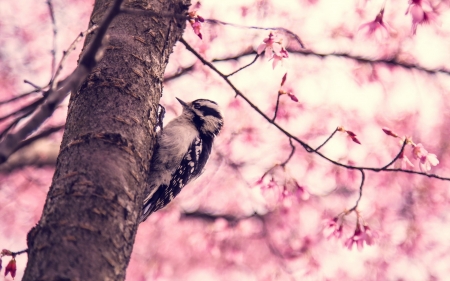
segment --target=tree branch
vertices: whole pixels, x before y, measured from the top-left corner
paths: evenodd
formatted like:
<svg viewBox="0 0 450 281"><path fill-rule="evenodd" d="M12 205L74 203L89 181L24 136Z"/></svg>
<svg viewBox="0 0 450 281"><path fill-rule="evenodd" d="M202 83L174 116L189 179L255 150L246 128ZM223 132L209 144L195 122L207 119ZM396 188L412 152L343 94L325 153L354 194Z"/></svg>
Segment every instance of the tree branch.
<svg viewBox="0 0 450 281"><path fill-rule="evenodd" d="M59 83L55 83L56 79L52 79L50 89L44 94L45 100L34 112L30 119L25 122L22 127L13 133L9 133L0 143L0 164L5 162L10 155L15 151L20 142L26 138L31 133L39 127L46 119L52 115L58 104L62 102L71 91L76 91L80 85L96 65L101 56L97 54L102 52L101 48L103 39L110 24L114 18L120 11L120 7L123 0L115 0L111 9L107 13L90 44L86 49L80 60L79 64L75 70L67 77Z"/></svg>
<svg viewBox="0 0 450 281"><path fill-rule="evenodd" d="M205 19L205 23L206 22L214 24L218 24L235 27L237 28L250 29L265 30L280 31L285 33L289 35L294 38L295 41L299 44L301 48L304 48L304 45L301 40L299 36L293 32L285 28L281 27L266 27L252 26L248 26L230 23L214 19Z"/></svg>
<svg viewBox="0 0 450 281"><path fill-rule="evenodd" d="M273 121L265 114L244 95L235 87L233 83L211 63L207 61L197 52L182 38L180 41L185 46L187 50L194 54L202 63L206 65L219 75L234 91L236 95L241 97L245 102L268 122L277 128L281 132L286 136L294 140L302 146L307 152L316 154L327 161L337 166L353 170L357 170L379 172L402 172L419 175L425 176L430 178L434 178L447 181L450 181L450 178L446 177L442 177L434 174L429 174L421 172L408 170L398 169L368 167L348 165L339 162L331 159L326 156L320 152L314 149L309 145L305 142L294 136L287 131L274 121ZM388 164L389 165L399 157L400 153Z"/></svg>

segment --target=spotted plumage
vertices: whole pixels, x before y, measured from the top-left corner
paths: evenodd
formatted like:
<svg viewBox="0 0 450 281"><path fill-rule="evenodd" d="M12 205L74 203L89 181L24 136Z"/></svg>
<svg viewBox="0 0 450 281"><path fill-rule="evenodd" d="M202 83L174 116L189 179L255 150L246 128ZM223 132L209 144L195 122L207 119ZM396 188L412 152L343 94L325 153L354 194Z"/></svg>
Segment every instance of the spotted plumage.
<svg viewBox="0 0 450 281"><path fill-rule="evenodd" d="M145 220L150 214L164 207L178 195L184 186L201 174L208 159L211 152L213 142L215 137L220 131L223 125L223 120L218 105L213 101L205 99L199 99L190 103L186 103L178 99L183 106L183 110L182 114L167 124L157 135L157 145L151 163L149 179L150 191L144 199L144 203L141 218L141 222Z"/></svg>

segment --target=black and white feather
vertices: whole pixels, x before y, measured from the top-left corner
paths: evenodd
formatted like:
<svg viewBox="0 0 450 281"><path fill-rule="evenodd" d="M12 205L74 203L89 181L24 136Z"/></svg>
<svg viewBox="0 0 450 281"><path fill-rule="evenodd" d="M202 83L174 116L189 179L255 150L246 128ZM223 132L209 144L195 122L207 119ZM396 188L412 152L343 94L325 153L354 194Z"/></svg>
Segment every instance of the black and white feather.
<svg viewBox="0 0 450 281"><path fill-rule="evenodd" d="M167 124L157 135L157 144L151 163L149 180L150 186L150 193L145 196L140 222L144 221L150 214L164 207L179 194L183 187L201 174L210 155L214 138L220 131L223 125L223 119L218 106L215 102L205 99L199 99L189 103L186 103L177 98L184 108L182 114Z"/></svg>

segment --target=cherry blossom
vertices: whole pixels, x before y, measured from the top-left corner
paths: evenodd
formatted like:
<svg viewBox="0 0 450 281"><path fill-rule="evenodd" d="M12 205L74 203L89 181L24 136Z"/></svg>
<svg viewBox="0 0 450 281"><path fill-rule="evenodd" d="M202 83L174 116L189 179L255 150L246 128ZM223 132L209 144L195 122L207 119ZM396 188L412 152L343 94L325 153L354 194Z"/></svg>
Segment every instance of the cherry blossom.
<svg viewBox="0 0 450 281"><path fill-rule="evenodd" d="M436 19L437 15L433 12L430 3L426 0L410 0L409 5L407 9L406 14L411 13L412 19L412 35L416 34L418 24L426 24ZM425 7L428 11L424 11L424 5Z"/></svg>
<svg viewBox="0 0 450 281"><path fill-rule="evenodd" d="M201 39L202 39L201 28L202 23L204 22L204 18L196 14L196 11L191 11L193 12L189 12L189 22L191 25L193 29L195 34Z"/></svg>
<svg viewBox="0 0 450 281"><path fill-rule="evenodd" d="M298 98L290 91L287 91L281 88L280 88L279 92L278 90L278 95L288 95L291 99L292 101L297 102L298 102ZM285 84L287 78L287 74L286 72L282 78L281 85L281 87Z"/></svg>
<svg viewBox="0 0 450 281"><path fill-rule="evenodd" d="M258 55L260 55L264 50L265 52L265 56L266 58L270 58L272 57L274 53L280 53L282 49L282 46L281 46L279 41L276 41L276 37L270 32L268 38L265 38L262 43L258 46L257 51Z"/></svg>
<svg viewBox="0 0 450 281"><path fill-rule="evenodd" d="M382 129L384 133L390 136L394 137L398 137L398 135L390 130L389 128L384 128Z"/></svg>
<svg viewBox="0 0 450 281"><path fill-rule="evenodd" d="M303 186L299 185L297 181L292 178L288 180L284 186L283 194L285 198L286 197L292 195L296 197L299 201L308 200L310 196L310 194Z"/></svg>
<svg viewBox="0 0 450 281"><path fill-rule="evenodd" d="M287 79L287 73L285 73L282 78L281 86L283 86Z"/></svg>
<svg viewBox="0 0 450 281"><path fill-rule="evenodd" d="M347 133L347 134L352 141L356 143L361 144L361 142L357 139L356 135L357 136L354 132L347 130L343 127L341 126L340 125L337 129L337 131L343 132Z"/></svg>
<svg viewBox="0 0 450 281"><path fill-rule="evenodd" d="M13 258L8 264L5 269L5 276L7 276L9 272L11 276L14 280L14 278L16 274L17 267L16 266L16 260Z"/></svg>
<svg viewBox="0 0 450 281"><path fill-rule="evenodd" d="M435 166L440 163L439 162L436 155L428 152L423 146L421 143L414 145L413 148L412 152L413 154L413 158L419 160L419 166L421 171L423 172L427 172L431 170L431 166Z"/></svg>
<svg viewBox="0 0 450 281"><path fill-rule="evenodd" d="M363 226L364 230L364 240L368 246L372 246L375 242L375 238L376 240L378 238L378 234L377 232L372 230L368 225L365 225Z"/></svg>
<svg viewBox="0 0 450 281"><path fill-rule="evenodd" d="M350 251L355 243L358 249L358 250L362 250L363 246L364 246L364 242L369 246L373 245L374 243L374 239L378 238L378 234L370 229L367 225L361 226L358 222L354 233L354 234L345 241L344 246L346 246Z"/></svg>
<svg viewBox="0 0 450 281"><path fill-rule="evenodd" d="M364 29L365 31L366 29L365 34L369 37L373 35L374 35L379 39L385 39L389 37L389 33L390 27L383 21L384 9L385 8L382 8L373 21L363 24L358 28L358 32Z"/></svg>
<svg viewBox="0 0 450 281"><path fill-rule="evenodd" d="M328 239L334 237L338 239L342 237L343 230L343 226L342 223L338 223L339 219L339 217L334 217L334 218L325 222L325 227L323 231L324 236Z"/></svg>
<svg viewBox="0 0 450 281"><path fill-rule="evenodd" d="M288 53L284 47L281 47L281 50L278 52L274 50L273 57L272 56L273 62L273 70L279 62L281 62L284 58L288 58L289 57Z"/></svg>
<svg viewBox="0 0 450 281"><path fill-rule="evenodd" d="M413 168L414 166L409 159L405 156L403 152L402 152L399 157L394 166L395 168L402 169Z"/></svg>

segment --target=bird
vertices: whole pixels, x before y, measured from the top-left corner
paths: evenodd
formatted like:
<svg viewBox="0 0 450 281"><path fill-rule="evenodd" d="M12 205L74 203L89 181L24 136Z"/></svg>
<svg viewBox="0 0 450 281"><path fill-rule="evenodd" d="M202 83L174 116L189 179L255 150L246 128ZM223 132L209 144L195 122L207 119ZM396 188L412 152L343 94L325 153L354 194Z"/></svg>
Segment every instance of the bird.
<svg viewBox="0 0 450 281"><path fill-rule="evenodd" d="M224 121L221 113L219 107L216 102L206 99L198 99L191 102L185 102L178 98L178 102L182 105L183 109L181 115L172 120L157 133L157 140L155 149L150 163L149 180L149 193L144 195L142 211L140 218L140 222L144 221L153 213L163 208L176 197L187 184L201 175L211 153L213 143L215 138L219 133L223 126Z"/></svg>

